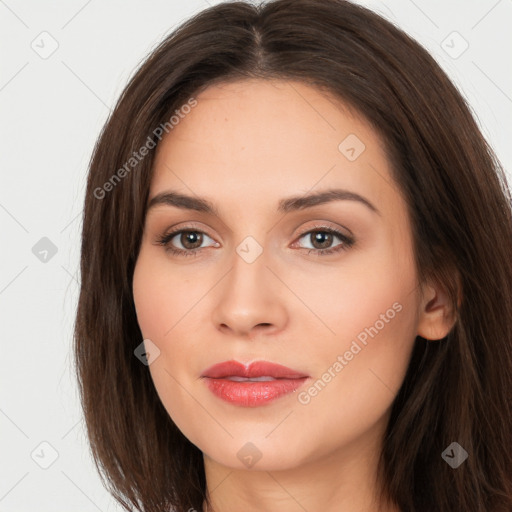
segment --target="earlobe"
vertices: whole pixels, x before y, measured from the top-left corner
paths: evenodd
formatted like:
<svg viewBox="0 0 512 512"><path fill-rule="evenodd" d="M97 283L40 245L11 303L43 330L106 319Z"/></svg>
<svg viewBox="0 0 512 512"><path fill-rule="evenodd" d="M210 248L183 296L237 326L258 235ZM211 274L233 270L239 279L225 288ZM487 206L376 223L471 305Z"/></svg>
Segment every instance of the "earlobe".
<svg viewBox="0 0 512 512"><path fill-rule="evenodd" d="M429 340L440 340L446 337L455 324L456 319L456 315L448 293L440 286L434 286L429 284L425 286L423 295L420 306L417 334L423 338Z"/></svg>

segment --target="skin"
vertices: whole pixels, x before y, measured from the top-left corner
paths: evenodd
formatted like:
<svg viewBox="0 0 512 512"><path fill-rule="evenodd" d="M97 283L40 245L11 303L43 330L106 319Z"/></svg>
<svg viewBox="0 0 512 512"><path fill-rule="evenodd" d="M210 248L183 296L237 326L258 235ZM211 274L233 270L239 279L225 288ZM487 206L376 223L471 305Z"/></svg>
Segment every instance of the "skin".
<svg viewBox="0 0 512 512"><path fill-rule="evenodd" d="M149 210L133 280L134 299L141 332L159 348L161 354L148 366L160 399L180 431L203 452L207 484L215 511L395 511L399 509L377 501L377 461L392 402L401 386L417 334L432 340L443 338L453 325L453 316L443 291L431 282L419 285L414 262L411 229L405 201L393 180L381 139L365 120L335 98L300 82L253 79L210 87L196 97L198 103L161 142L156 155L149 199L168 189L209 199L218 209L221 217L162 204ZM209 365L233 359L246 363L261 359L281 364L310 375L308 382L299 390L257 408L235 406L212 395L200 375ZM361 349L307 404L298 402L299 392L309 389L351 346L356 337L397 303L402 307ZM379 210L377 214L358 201L340 200L285 214L276 212L279 199L340 187L362 195ZM340 246L343 242L335 236L322 245L313 236L327 226L353 236L356 243L337 253L329 255L308 254L308 249ZM198 253L193 256L174 256L156 241L173 228L192 229L205 233L196 245L177 234L168 245ZM355 134L366 149L352 162L337 147L350 134ZM251 235L264 251L250 264L235 249ZM256 446L262 457L250 468L236 456L249 441Z"/></svg>

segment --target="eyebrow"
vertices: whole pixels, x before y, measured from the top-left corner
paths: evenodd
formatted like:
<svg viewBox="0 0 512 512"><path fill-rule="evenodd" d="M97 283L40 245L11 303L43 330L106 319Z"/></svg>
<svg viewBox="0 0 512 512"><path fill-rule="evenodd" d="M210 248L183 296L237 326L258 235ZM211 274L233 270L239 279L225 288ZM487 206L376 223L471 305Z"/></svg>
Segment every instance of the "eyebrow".
<svg viewBox="0 0 512 512"><path fill-rule="evenodd" d="M364 205L373 212L380 215L379 211L372 203L362 196L356 193L342 189L331 189L327 190L300 196L294 196L280 200L278 204L277 212L282 213L287 213L305 209L335 201L344 200L355 201ZM175 191L165 191L154 196L149 202L147 207L147 211L158 205L163 205L172 206L183 209L192 210L214 215L220 217L219 212L215 205L205 198L189 196Z"/></svg>

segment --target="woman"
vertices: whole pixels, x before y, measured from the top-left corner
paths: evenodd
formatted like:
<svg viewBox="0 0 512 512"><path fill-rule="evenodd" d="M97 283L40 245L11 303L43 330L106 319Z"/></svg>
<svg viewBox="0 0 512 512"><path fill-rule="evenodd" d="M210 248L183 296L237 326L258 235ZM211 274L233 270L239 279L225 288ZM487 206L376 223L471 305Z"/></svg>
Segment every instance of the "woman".
<svg viewBox="0 0 512 512"><path fill-rule="evenodd" d="M231 510L499 511L512 510L511 411L512 339L511 198L504 174L456 88L423 48L377 14L342 0L277 0L258 7L244 2L224 3L205 10L183 24L152 53L126 87L97 144L90 167L84 213L81 261L82 281L75 332L75 357L88 433L97 466L116 499L128 510Z"/></svg>

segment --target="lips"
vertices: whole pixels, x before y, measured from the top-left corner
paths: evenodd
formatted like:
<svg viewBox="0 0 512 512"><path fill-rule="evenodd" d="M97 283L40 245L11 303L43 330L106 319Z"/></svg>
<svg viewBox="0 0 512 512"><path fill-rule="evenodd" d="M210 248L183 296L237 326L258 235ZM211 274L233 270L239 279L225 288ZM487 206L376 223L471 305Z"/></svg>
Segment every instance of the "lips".
<svg viewBox="0 0 512 512"><path fill-rule="evenodd" d="M258 361L247 366L236 361L227 361L215 365L205 370L201 376L206 383L209 390L219 398L233 405L248 407L255 407L264 405L278 398L295 391L310 377L305 374L281 365L264 361Z"/></svg>
<svg viewBox="0 0 512 512"><path fill-rule="evenodd" d="M215 379L223 378L236 377L248 379L254 379L264 377L270 377L273 379L296 379L308 377L308 375L278 364L272 363L265 361L258 361L247 366L237 361L231 360L214 365L203 372L202 377L217 378Z"/></svg>

